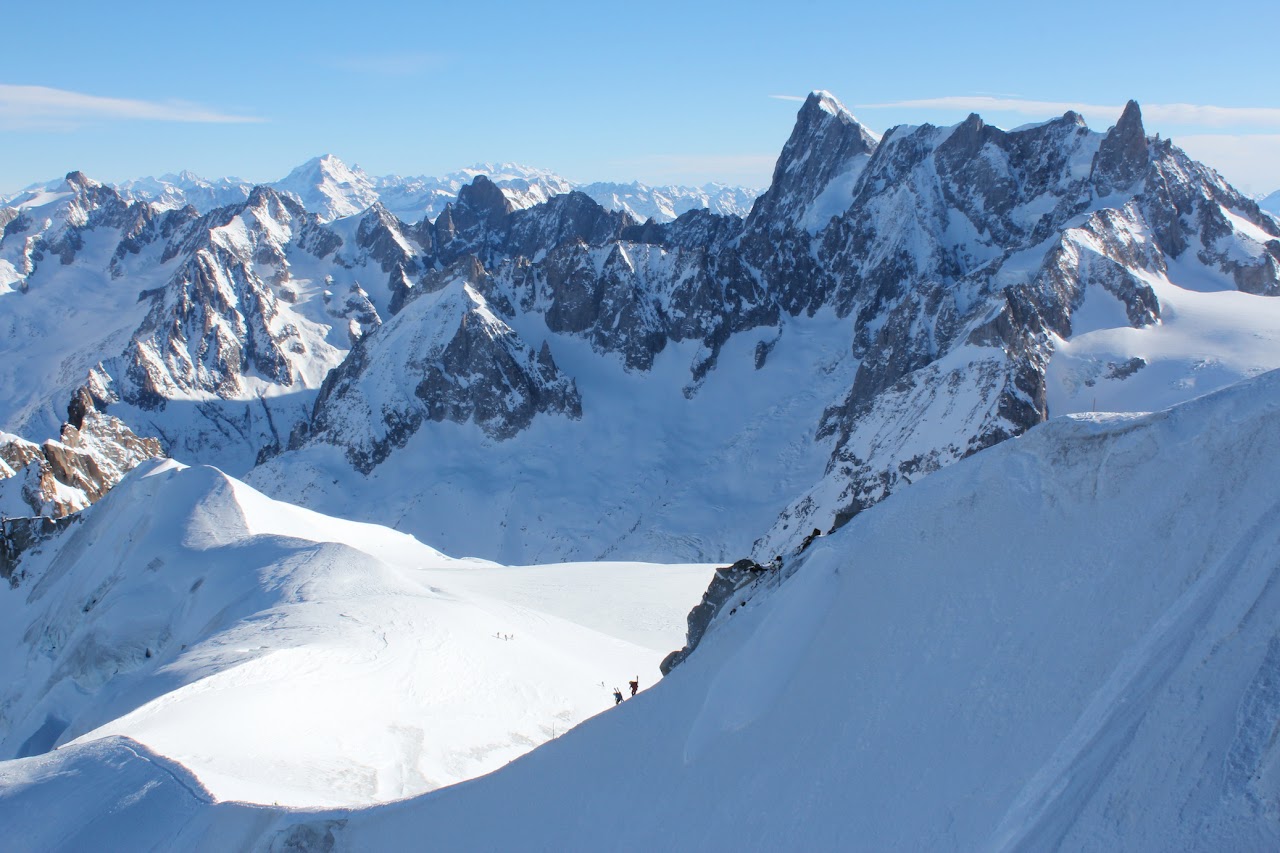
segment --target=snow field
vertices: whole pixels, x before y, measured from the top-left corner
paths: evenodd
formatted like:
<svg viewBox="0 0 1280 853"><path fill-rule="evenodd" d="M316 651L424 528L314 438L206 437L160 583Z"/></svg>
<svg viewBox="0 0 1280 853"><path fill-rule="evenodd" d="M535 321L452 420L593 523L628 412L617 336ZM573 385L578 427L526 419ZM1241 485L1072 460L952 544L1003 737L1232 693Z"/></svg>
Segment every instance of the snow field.
<svg viewBox="0 0 1280 853"><path fill-rule="evenodd" d="M6 758L123 735L187 769L212 798L304 807L365 805L410 796L487 773L612 705L611 689L638 674L645 688L659 679L658 661L684 642L684 616L708 583L712 567L611 564L511 568L446 557L405 535L374 525L347 522L276 502L210 468L148 463L113 491L42 565L37 554L22 586L0 597L6 685L0 742Z"/></svg>

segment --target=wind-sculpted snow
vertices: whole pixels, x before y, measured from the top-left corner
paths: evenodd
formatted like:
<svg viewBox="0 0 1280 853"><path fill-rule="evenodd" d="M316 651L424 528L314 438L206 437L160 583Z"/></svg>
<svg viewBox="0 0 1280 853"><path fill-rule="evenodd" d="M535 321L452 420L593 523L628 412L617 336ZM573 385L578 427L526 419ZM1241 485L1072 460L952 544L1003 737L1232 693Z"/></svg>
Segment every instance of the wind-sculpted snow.
<svg viewBox="0 0 1280 853"><path fill-rule="evenodd" d="M0 811L11 843L42 849L84 836L88 826L111 826L124 847L148 848L231 840L244 849L266 849L307 839L336 849L663 849L677 842L695 849L1263 850L1280 846L1280 750L1274 738L1280 602L1276 559L1280 527L1274 484L1280 475L1280 373L1273 373L1157 414L1062 417L951 467L865 511L787 562L788 581L772 587L764 577L718 614L694 654L652 689L494 773L448 792L365 809L273 810L214 803L182 769L125 740L82 740L49 755L0 765Z"/></svg>

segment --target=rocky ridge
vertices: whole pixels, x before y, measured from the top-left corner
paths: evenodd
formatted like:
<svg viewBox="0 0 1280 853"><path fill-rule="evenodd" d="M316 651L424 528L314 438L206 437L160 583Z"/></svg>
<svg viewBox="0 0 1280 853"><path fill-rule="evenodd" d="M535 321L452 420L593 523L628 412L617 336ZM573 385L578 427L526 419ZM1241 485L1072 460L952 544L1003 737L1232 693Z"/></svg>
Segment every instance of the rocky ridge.
<svg viewBox="0 0 1280 853"><path fill-rule="evenodd" d="M0 433L0 511L9 518L40 516L59 518L75 513L100 499L132 469L145 460L162 456L163 452L158 439L139 437L117 418L99 411L90 393L83 389L72 401L59 438L36 444L9 433Z"/></svg>
<svg viewBox="0 0 1280 853"><path fill-rule="evenodd" d="M774 359L819 323L835 322L850 339L851 379L810 427L809 450L826 457L825 475L799 495L777 495L779 520L754 546L762 559L795 547L799 530L832 529L891 492L957 459L1023 432L1049 416L1047 369L1090 292L1115 301L1129 329L1159 327L1163 311L1156 287L1190 270L1219 287L1267 297L1280 291L1280 228L1259 206L1165 140L1146 136L1136 102L1107 133L1092 132L1076 113L1014 132L992 127L975 114L954 127L898 127L877 139L828 93L816 92L802 105L769 187L744 219L694 209L665 224L606 209L583 192L561 192L532 207L518 207L503 187L479 173L432 219L409 225L377 201L361 214L330 220L271 187L255 188L243 202L201 214L191 207L161 212L73 173L59 191L34 196L15 209L0 241L0 287L50 299L60 279L83 267L136 288L142 318L118 353L101 352L90 374L94 400L183 459L220 463L239 473L270 458L279 472L297 455L334 447L366 475L432 422L471 424L500 445L544 416L574 422L590 405L561 353L579 347L630 374L649 374L667 350L688 361L678 387L687 401L701 394L730 342L751 336L754 369L765 378ZM1147 363L1139 357L1107 375L1120 382Z"/></svg>

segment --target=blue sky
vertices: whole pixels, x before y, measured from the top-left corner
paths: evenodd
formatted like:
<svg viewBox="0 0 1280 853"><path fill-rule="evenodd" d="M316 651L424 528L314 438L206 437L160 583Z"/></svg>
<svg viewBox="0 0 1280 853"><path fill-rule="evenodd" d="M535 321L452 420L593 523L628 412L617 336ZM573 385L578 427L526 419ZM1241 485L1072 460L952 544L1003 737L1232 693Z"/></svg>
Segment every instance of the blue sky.
<svg viewBox="0 0 1280 853"><path fill-rule="evenodd" d="M993 124L1011 127L1081 107L1091 126L1104 130L1131 96L1143 104L1148 132L1169 136L1251 193L1280 189L1280 2L1078 2L1073 4L993 3L716 2L396 3L128 3L111 3L61 2L54 13L31 3L1 12L5 62L0 67L0 194L77 169L110 181L189 168L201 174L272 181L315 154L333 153L373 174L439 174L480 161L513 161L555 170L571 179L693 183L717 180L763 187L794 119L797 98L816 88L828 88L876 132L899 123L951 124L975 109Z"/></svg>

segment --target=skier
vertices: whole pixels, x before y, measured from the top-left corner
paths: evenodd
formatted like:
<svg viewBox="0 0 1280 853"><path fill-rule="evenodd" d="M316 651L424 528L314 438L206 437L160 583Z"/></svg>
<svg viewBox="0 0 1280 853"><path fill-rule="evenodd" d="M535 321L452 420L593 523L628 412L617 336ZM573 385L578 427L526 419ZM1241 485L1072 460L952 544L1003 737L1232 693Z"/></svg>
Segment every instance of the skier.
<svg viewBox="0 0 1280 853"><path fill-rule="evenodd" d="M630 692L631 696L633 697L637 694L639 683L637 675L635 679L629 682Z"/></svg>
<svg viewBox="0 0 1280 853"><path fill-rule="evenodd" d="M619 689L615 687L613 693L615 700L615 706L622 703L624 699L623 695Z"/></svg>

